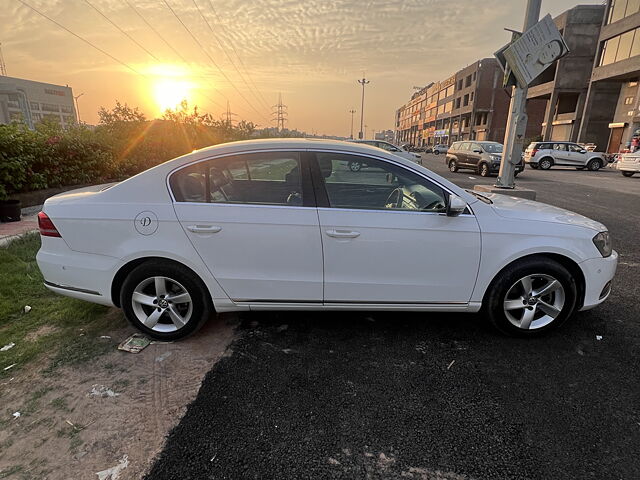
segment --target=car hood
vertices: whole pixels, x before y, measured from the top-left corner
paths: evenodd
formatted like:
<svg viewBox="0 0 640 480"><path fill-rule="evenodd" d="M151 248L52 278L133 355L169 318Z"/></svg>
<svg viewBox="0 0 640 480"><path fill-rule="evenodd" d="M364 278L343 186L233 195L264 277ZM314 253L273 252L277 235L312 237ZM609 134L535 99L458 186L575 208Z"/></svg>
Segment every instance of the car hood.
<svg viewBox="0 0 640 480"><path fill-rule="evenodd" d="M594 230L598 232L607 230L607 228L601 223L579 214L567 210L542 203L505 195L501 194L489 194L485 196L493 201L492 208L498 215L505 218L556 223L574 225Z"/></svg>

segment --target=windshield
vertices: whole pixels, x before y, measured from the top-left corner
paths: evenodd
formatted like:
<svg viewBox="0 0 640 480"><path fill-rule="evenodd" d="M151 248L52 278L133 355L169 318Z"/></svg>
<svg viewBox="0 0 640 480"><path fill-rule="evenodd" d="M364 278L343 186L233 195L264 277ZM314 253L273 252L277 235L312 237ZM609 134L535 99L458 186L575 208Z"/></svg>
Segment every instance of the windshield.
<svg viewBox="0 0 640 480"><path fill-rule="evenodd" d="M486 152L491 153L502 153L503 151L503 146L502 144L494 143L491 143L487 144L483 144L482 146Z"/></svg>

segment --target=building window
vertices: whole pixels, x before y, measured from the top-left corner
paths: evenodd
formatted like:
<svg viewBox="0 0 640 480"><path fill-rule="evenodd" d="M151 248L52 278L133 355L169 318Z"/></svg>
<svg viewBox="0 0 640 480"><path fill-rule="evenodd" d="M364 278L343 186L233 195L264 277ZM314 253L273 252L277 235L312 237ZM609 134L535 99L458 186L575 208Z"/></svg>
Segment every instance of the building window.
<svg viewBox="0 0 640 480"><path fill-rule="evenodd" d="M39 103L35 102L30 102L30 108L33 110L39 110L40 108Z"/></svg>
<svg viewBox="0 0 640 480"><path fill-rule="evenodd" d="M476 81L477 76L477 72L474 72L473 75L473 81Z"/></svg>
<svg viewBox="0 0 640 480"><path fill-rule="evenodd" d="M45 103L42 103L42 109L43 111L52 112L59 112L59 106L57 105Z"/></svg>
<svg viewBox="0 0 640 480"><path fill-rule="evenodd" d="M630 96L625 98L624 103L625 105L629 105L633 104L634 98L633 96Z"/></svg>
<svg viewBox="0 0 640 480"><path fill-rule="evenodd" d="M455 108L458 109L459 109L461 105L461 99L462 101L461 97L459 97L456 99Z"/></svg>
<svg viewBox="0 0 640 480"><path fill-rule="evenodd" d="M471 92L470 101L473 101L474 99L474 93L476 92Z"/></svg>
<svg viewBox="0 0 640 480"><path fill-rule="evenodd" d="M40 113L32 113L32 118L34 122L39 122L42 118L42 117Z"/></svg>
<svg viewBox="0 0 640 480"><path fill-rule="evenodd" d="M63 113L65 113L69 114L73 113L73 111L72 107L63 105L60 107L60 111Z"/></svg>
<svg viewBox="0 0 640 480"><path fill-rule="evenodd" d="M465 80L465 87L469 87L471 85L472 79L472 75L468 75Z"/></svg>
<svg viewBox="0 0 640 480"><path fill-rule="evenodd" d="M599 65L604 66L630 58L635 56L640 55L640 29L637 28L607 40L604 42Z"/></svg>
<svg viewBox="0 0 640 480"><path fill-rule="evenodd" d="M461 90L462 89L463 81L464 80L460 79L457 84L457 90Z"/></svg>
<svg viewBox="0 0 640 480"><path fill-rule="evenodd" d="M616 22L624 18L634 14L640 11L640 0L612 0L610 6L606 23L609 24Z"/></svg>

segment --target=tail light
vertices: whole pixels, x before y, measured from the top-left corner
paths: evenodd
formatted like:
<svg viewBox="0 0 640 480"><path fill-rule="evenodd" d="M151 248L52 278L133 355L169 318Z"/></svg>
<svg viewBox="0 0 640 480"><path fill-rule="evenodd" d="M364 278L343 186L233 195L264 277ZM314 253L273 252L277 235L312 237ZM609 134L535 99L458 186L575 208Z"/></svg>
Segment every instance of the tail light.
<svg viewBox="0 0 640 480"><path fill-rule="evenodd" d="M531 157L533 157L537 154L538 150L539 149L533 149L531 152Z"/></svg>
<svg viewBox="0 0 640 480"><path fill-rule="evenodd" d="M61 237L61 236L57 229L49 217L42 211L38 213L38 223L39 229L41 236L56 237Z"/></svg>

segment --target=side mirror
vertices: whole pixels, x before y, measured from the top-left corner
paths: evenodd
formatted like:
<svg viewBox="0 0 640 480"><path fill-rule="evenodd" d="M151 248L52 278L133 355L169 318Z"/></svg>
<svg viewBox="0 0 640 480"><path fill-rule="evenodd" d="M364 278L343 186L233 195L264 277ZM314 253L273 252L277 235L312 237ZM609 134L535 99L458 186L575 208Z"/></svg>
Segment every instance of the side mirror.
<svg viewBox="0 0 640 480"><path fill-rule="evenodd" d="M446 211L446 215L450 217L454 217L458 216L464 212L467 207L466 202L461 198L454 194L449 195L449 199Z"/></svg>
<svg viewBox="0 0 640 480"><path fill-rule="evenodd" d="M579 151L581 152L578 153L585 154L587 153L587 150L583 150L585 149Z"/></svg>

